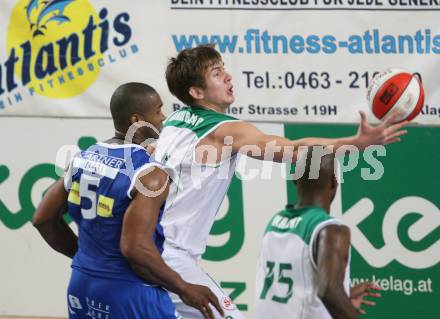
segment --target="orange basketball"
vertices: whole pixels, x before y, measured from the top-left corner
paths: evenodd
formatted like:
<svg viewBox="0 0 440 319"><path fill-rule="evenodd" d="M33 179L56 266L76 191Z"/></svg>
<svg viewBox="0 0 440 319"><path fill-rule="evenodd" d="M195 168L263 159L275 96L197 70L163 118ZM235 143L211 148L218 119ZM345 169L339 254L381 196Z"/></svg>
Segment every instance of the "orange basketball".
<svg viewBox="0 0 440 319"><path fill-rule="evenodd" d="M391 68L377 74L371 81L370 85L367 92L367 99L370 107L373 113L378 119L382 120L388 116L396 110L400 110L401 114L395 122L400 122L406 120L410 121L416 117L420 112L423 106L424 100L424 90L419 77L407 71L400 69Z"/></svg>

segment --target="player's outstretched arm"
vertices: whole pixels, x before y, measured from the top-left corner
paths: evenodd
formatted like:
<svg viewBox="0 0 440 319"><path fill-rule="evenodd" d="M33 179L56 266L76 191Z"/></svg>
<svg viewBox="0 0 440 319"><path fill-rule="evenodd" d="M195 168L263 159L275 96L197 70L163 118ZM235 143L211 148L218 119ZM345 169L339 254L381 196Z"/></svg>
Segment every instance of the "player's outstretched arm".
<svg viewBox="0 0 440 319"><path fill-rule="evenodd" d="M158 168L153 168L142 173L140 178L136 182L136 192L124 216L120 245L122 253L128 260L131 266L136 273L145 280L159 285L179 295L183 302L197 309L199 309L205 318L215 318L209 305L210 304L214 307L223 315L223 312L217 298L208 287L187 283L174 271L165 263L155 245L153 238L160 210L167 197L169 189L169 184L168 175L162 170Z"/></svg>
<svg viewBox="0 0 440 319"><path fill-rule="evenodd" d="M356 147L360 150L363 150L367 147L373 145L385 145L397 142L400 142L400 138L408 132L402 128L409 123L406 121L393 124L400 115L399 111L395 111L393 114L380 124L376 126L369 124L366 118L366 114L362 111L360 111L360 123L356 135L348 137L336 138L317 138L315 137L299 139L294 141L297 145L297 146L304 145L310 146L317 145L327 146L332 145L335 151L340 147L346 145L351 145Z"/></svg>
<svg viewBox="0 0 440 319"><path fill-rule="evenodd" d="M199 145L209 144L215 146L219 152L223 152L222 147L227 144L232 146L232 152L246 155L256 159L280 162L292 162L296 161L297 143L281 136L271 135L265 134L252 124L245 122L237 121L221 124L216 130L200 141ZM223 160L226 158L220 158L217 160Z"/></svg>
<svg viewBox="0 0 440 319"><path fill-rule="evenodd" d="M350 240L350 233L348 227L339 225L329 225L321 230L316 241L315 259L317 264L318 284L318 295L333 318L338 319L351 319L358 318L359 313L350 301L349 297L345 291L343 285L345 274L345 270L348 259Z"/></svg>
<svg viewBox="0 0 440 319"><path fill-rule="evenodd" d="M312 146L316 145L329 146L333 146L333 151L337 151L338 148L345 145L352 145L362 150L371 145L384 145L392 143L399 142L401 136L408 132L402 129L408 122L392 124L400 114L396 112L379 125L373 126L368 123L364 112L360 112L361 119L357 133L353 136L337 138L328 138L310 137L292 140L280 136L264 134L252 124L245 122L231 122L223 124L201 142L201 144L207 144L216 145L219 151L228 139L232 145L233 152L238 152L257 159L279 162L295 162L298 148L302 146Z"/></svg>
<svg viewBox="0 0 440 319"><path fill-rule="evenodd" d="M46 242L55 250L62 254L72 258L78 250L77 237L71 228L67 224L62 217L67 210L67 200L68 194L64 187L64 181L62 177L48 190L39 205L32 219L32 223L37 229Z"/></svg>

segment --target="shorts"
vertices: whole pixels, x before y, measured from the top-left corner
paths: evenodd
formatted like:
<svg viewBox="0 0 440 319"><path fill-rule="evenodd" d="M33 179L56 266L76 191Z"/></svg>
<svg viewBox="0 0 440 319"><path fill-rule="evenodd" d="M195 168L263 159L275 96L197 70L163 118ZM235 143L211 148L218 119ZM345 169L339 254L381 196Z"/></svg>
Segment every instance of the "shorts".
<svg viewBox="0 0 440 319"><path fill-rule="evenodd" d="M159 318L170 319L182 318L176 312L170 298L165 290L159 287L146 285L141 282L135 282L97 277L87 274L77 269L73 269L72 272L67 294L68 310L68 318L71 319L143 319L155 319Z"/></svg>
<svg viewBox="0 0 440 319"><path fill-rule="evenodd" d="M222 318L218 311L211 305L212 311L216 319L245 319L227 294L225 294L216 282L206 273L203 270L199 264L199 258L192 256L185 251L166 246L162 256L169 267L178 273L182 278L184 280L192 284L196 284L206 286L217 296L220 305L224 312L225 316ZM197 309L189 306L182 302L178 295L170 292L170 296L179 314L185 319L202 319L204 318L201 312Z"/></svg>

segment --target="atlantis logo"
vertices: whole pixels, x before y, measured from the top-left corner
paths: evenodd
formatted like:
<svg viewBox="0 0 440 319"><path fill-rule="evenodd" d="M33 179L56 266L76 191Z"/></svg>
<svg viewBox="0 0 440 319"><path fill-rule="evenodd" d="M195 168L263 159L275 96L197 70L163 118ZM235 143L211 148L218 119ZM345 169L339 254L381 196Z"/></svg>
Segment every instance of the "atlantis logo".
<svg viewBox="0 0 440 319"><path fill-rule="evenodd" d="M60 24L70 21L68 17L64 15L64 11L67 6L75 0L61 0L43 1L40 5L38 0L31 0L26 7L27 19L30 24L31 31L35 26L35 30L33 33L33 37L40 35L44 35L43 29L46 31L48 22L57 22ZM38 13L35 18L31 21L31 16L33 12L38 10Z"/></svg>
<svg viewBox="0 0 440 319"><path fill-rule="evenodd" d="M68 98L76 96L84 92L96 81L101 69L122 60L139 51L138 46L130 42L132 35L132 30L129 24L130 16L127 12L112 15L107 8L101 8L98 14L88 0L20 0L12 11L8 29L6 42L7 56L4 62L0 62L0 110L14 105L22 101L28 96L40 95L50 98Z"/></svg>

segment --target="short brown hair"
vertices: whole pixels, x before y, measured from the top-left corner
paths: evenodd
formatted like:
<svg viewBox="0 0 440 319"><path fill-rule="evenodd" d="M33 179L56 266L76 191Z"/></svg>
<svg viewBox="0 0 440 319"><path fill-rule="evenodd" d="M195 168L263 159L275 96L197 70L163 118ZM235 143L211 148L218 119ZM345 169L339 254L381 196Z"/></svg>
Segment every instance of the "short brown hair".
<svg viewBox="0 0 440 319"><path fill-rule="evenodd" d="M221 61L221 54L215 49L213 45L202 45L195 48L182 50L175 58L171 58L166 70L166 78L169 89L171 93L188 106L190 106L194 103L194 99L189 93L190 87L194 86L202 88L206 88L205 77L205 71L211 66Z"/></svg>

